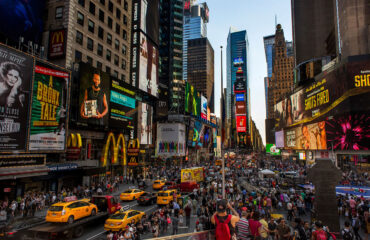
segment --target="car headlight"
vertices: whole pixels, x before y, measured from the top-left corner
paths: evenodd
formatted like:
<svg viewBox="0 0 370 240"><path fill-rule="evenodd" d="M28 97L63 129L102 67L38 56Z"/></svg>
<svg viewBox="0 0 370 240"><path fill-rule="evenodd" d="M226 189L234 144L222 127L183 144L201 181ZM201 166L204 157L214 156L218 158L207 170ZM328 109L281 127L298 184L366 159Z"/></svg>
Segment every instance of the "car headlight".
<svg viewBox="0 0 370 240"><path fill-rule="evenodd" d="M66 214L66 211L64 210L63 209L61 214L62 216Z"/></svg>

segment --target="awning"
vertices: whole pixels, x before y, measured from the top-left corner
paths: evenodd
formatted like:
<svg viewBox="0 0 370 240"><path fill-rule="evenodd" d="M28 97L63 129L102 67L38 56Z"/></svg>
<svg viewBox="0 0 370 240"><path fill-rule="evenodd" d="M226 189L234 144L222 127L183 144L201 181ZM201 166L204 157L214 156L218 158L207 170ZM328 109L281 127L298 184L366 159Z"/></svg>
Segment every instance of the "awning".
<svg viewBox="0 0 370 240"><path fill-rule="evenodd" d="M0 168L0 180L15 179L21 178L30 177L40 176L47 175L49 171L49 168L43 165L41 166L19 167L4 168Z"/></svg>

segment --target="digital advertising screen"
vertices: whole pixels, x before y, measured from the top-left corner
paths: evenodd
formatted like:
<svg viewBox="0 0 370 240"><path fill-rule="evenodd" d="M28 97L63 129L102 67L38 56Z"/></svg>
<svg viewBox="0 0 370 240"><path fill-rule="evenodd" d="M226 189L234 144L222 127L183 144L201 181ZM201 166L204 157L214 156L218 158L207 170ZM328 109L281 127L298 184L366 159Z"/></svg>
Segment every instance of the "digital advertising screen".
<svg viewBox="0 0 370 240"><path fill-rule="evenodd" d="M69 91L70 73L64 69L59 68L42 62L36 62L34 80L31 116L29 140L29 151L63 151L65 147L68 108L67 110L68 95Z"/></svg>
<svg viewBox="0 0 370 240"><path fill-rule="evenodd" d="M195 116L200 116L200 111L201 107L200 104L201 104L200 95L198 91L192 85L188 83L186 83L185 90L185 111Z"/></svg>
<svg viewBox="0 0 370 240"><path fill-rule="evenodd" d="M240 79L236 81L234 85L234 92L237 93L244 93L246 90L246 82L242 79Z"/></svg>
<svg viewBox="0 0 370 240"><path fill-rule="evenodd" d="M275 144L266 144L266 153L269 153L271 155L279 155L281 154L280 149L276 148Z"/></svg>
<svg viewBox="0 0 370 240"><path fill-rule="evenodd" d="M236 114L244 114L245 116L246 112L246 103L244 102L236 102L235 109Z"/></svg>
<svg viewBox="0 0 370 240"><path fill-rule="evenodd" d="M79 122L87 125L104 126L108 127L109 117L110 84L110 76L106 73L99 70L86 63L80 63L80 77L79 112Z"/></svg>
<svg viewBox="0 0 370 240"><path fill-rule="evenodd" d="M239 58L234 58L233 61L233 65L235 66L239 66L244 64L243 58L241 57L237 57Z"/></svg>
<svg viewBox="0 0 370 240"><path fill-rule="evenodd" d="M135 91L134 91L121 81L113 79L112 80L110 91L110 113L109 126L122 129L125 128L134 129L134 125L135 117L137 110L135 95Z"/></svg>
<svg viewBox="0 0 370 240"><path fill-rule="evenodd" d="M275 139L276 147L279 148L284 148L284 131L282 130L283 131L279 131L275 132Z"/></svg>
<svg viewBox="0 0 370 240"><path fill-rule="evenodd" d="M178 123L159 123L157 126L157 145L156 145L158 156L168 157L177 156L185 156L185 151L186 147L185 140L185 125Z"/></svg>
<svg viewBox="0 0 370 240"><path fill-rule="evenodd" d="M140 144L152 144L152 137L153 131L152 133L153 123L153 107L148 104L139 101L138 106L138 137L140 141Z"/></svg>
<svg viewBox="0 0 370 240"><path fill-rule="evenodd" d="M235 95L236 101L237 102L241 101L245 101L245 94L244 93L240 93Z"/></svg>
<svg viewBox="0 0 370 240"><path fill-rule="evenodd" d="M140 24L140 28L157 46L159 42L159 34L158 36L159 30L159 0L139 0L141 1Z"/></svg>
<svg viewBox="0 0 370 240"><path fill-rule="evenodd" d="M26 151L26 144L28 128L28 119L30 104L31 88L34 63L34 59L30 56L17 51L0 44L0 115L0 151Z"/></svg>
<svg viewBox="0 0 370 240"><path fill-rule="evenodd" d="M247 120L245 115L239 116L237 114L236 119L236 126L237 132L246 132L246 128Z"/></svg>
<svg viewBox="0 0 370 240"><path fill-rule="evenodd" d="M201 96L201 118L207 120L207 98L205 98L202 94Z"/></svg>
<svg viewBox="0 0 370 240"><path fill-rule="evenodd" d="M43 17L45 4L45 0L0 0L0 20L2 24L0 24L0 33L5 36L9 38L15 42L18 42L20 37L24 38L23 42L26 44L31 41L35 44L41 44L43 28Z"/></svg>
<svg viewBox="0 0 370 240"><path fill-rule="evenodd" d="M296 149L317 150L327 150L327 137L325 125L326 125L325 121L320 121L320 122L304 125L291 129L284 131L285 135L285 147L291 149Z"/></svg>
<svg viewBox="0 0 370 240"><path fill-rule="evenodd" d="M158 71L159 55L158 48L142 33L140 33L140 43L139 66L139 83L138 85L140 89L158 98L158 88L159 80Z"/></svg>

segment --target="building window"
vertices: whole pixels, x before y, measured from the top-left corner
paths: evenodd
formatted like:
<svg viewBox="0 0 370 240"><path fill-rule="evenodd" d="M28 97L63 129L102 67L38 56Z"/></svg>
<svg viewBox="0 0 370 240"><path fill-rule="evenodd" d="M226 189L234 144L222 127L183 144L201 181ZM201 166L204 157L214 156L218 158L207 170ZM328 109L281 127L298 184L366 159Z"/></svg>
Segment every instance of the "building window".
<svg viewBox="0 0 370 240"><path fill-rule="evenodd" d="M77 31L76 32L76 42L80 44L81 46L83 43L83 34L81 32Z"/></svg>
<svg viewBox="0 0 370 240"><path fill-rule="evenodd" d="M126 70L126 60L124 59L122 59L121 66L122 69L125 70Z"/></svg>
<svg viewBox="0 0 370 240"><path fill-rule="evenodd" d="M116 24L116 32L119 36L120 32L120 26L117 22Z"/></svg>
<svg viewBox="0 0 370 240"><path fill-rule="evenodd" d="M126 10L127 12L128 8L128 2L125 0L124 3L124 10Z"/></svg>
<svg viewBox="0 0 370 240"><path fill-rule="evenodd" d="M108 17L108 26L111 30L112 28L113 22L112 18Z"/></svg>
<svg viewBox="0 0 370 240"><path fill-rule="evenodd" d="M106 66L106 72L110 74L111 70L112 69L108 66Z"/></svg>
<svg viewBox="0 0 370 240"><path fill-rule="evenodd" d="M82 53L80 51L76 50L75 51L75 62L78 62L82 60Z"/></svg>
<svg viewBox="0 0 370 240"><path fill-rule="evenodd" d="M100 44L98 44L97 49L97 54L100 56L104 55L103 54L103 46Z"/></svg>
<svg viewBox="0 0 370 240"><path fill-rule="evenodd" d="M108 6L108 10L113 13L113 3L110 1L109 0Z"/></svg>
<svg viewBox="0 0 370 240"><path fill-rule="evenodd" d="M107 49L106 52L106 60L111 61L111 51Z"/></svg>
<svg viewBox="0 0 370 240"><path fill-rule="evenodd" d="M98 61L97 62L97 67L96 65L97 69L100 69L101 71L102 67L102 63Z"/></svg>
<svg viewBox="0 0 370 240"><path fill-rule="evenodd" d="M114 58L114 63L117 67L119 64L119 59L118 55L115 55Z"/></svg>
<svg viewBox="0 0 370 240"><path fill-rule="evenodd" d="M122 44L122 51L121 51L123 55L126 55L126 45Z"/></svg>
<svg viewBox="0 0 370 240"><path fill-rule="evenodd" d="M119 21L121 17L121 12L117 7L116 10L116 17Z"/></svg>
<svg viewBox="0 0 370 240"><path fill-rule="evenodd" d="M105 18L105 14L103 10L99 9L99 20L102 22L104 22Z"/></svg>
<svg viewBox="0 0 370 240"><path fill-rule="evenodd" d="M107 42L110 46L112 43L112 35L109 33L107 33Z"/></svg>
<svg viewBox="0 0 370 240"><path fill-rule="evenodd" d="M119 40L115 39L115 49L119 51Z"/></svg>
<svg viewBox="0 0 370 240"><path fill-rule="evenodd" d="M84 24L84 16L81 12L77 12L77 22L81 25L83 26Z"/></svg>
<svg viewBox="0 0 370 240"><path fill-rule="evenodd" d="M100 0L100 3L105 6L105 0Z"/></svg>
<svg viewBox="0 0 370 240"><path fill-rule="evenodd" d="M87 63L90 63L88 64L93 65L93 59L89 56L87 56Z"/></svg>
<svg viewBox="0 0 370 240"><path fill-rule="evenodd" d="M94 22L89 19L88 22L88 30L93 33L94 33L94 24L95 26Z"/></svg>
<svg viewBox="0 0 370 240"><path fill-rule="evenodd" d="M55 19L62 19L63 17L63 13L64 7L62 6L58 7L56 7L55 12Z"/></svg>
<svg viewBox="0 0 370 240"><path fill-rule="evenodd" d="M87 49L93 51L93 40L90 38L88 38L87 41Z"/></svg>
<svg viewBox="0 0 370 240"><path fill-rule="evenodd" d="M126 76L123 74L121 74L121 80L124 81L126 80Z"/></svg>
<svg viewBox="0 0 370 240"><path fill-rule="evenodd" d="M121 1L121 0L117 0L117 2L120 6L122 2Z"/></svg>
<svg viewBox="0 0 370 240"><path fill-rule="evenodd" d="M126 15L123 15L123 24L126 25L127 25L128 22L127 17Z"/></svg>
<svg viewBox="0 0 370 240"><path fill-rule="evenodd" d="M104 29L103 28L99 26L98 29L98 36L100 39L104 39Z"/></svg>
<svg viewBox="0 0 370 240"><path fill-rule="evenodd" d="M85 5L85 0L78 0L78 2L83 8Z"/></svg>
<svg viewBox="0 0 370 240"><path fill-rule="evenodd" d="M121 31L123 32L122 36L124 40L127 40L127 34L126 30Z"/></svg>
<svg viewBox="0 0 370 240"><path fill-rule="evenodd" d="M113 77L118 78L118 72L116 71L114 71L112 75Z"/></svg>
<svg viewBox="0 0 370 240"><path fill-rule="evenodd" d="M89 12L94 15L95 15L95 5L96 4L92 3L92 1L90 1L89 6Z"/></svg>

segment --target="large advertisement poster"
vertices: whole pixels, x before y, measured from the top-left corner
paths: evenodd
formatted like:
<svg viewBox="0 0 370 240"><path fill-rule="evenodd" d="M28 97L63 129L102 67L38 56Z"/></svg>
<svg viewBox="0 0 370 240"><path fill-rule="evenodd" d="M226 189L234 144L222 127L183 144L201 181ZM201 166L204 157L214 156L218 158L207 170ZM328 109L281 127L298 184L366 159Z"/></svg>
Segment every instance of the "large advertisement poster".
<svg viewBox="0 0 370 240"><path fill-rule="evenodd" d="M276 144L266 144L266 153L269 153L271 155L279 155L281 154L280 149L279 149L274 145Z"/></svg>
<svg viewBox="0 0 370 240"><path fill-rule="evenodd" d="M45 1L43 0L0 0L0 22L3 24L0 24L0 32L5 36L9 38L15 42L18 42L20 37L23 37L23 41L26 45L30 40L35 44L40 44L42 36L43 28L43 21Z"/></svg>
<svg viewBox="0 0 370 240"><path fill-rule="evenodd" d="M296 149L317 150L327 150L327 141L325 125L325 121L320 121L320 122L304 125L291 129L285 131L285 147L289 149Z"/></svg>
<svg viewBox="0 0 370 240"><path fill-rule="evenodd" d="M159 34L158 36L159 30L159 0L140 0L141 2L141 9L140 16L141 14L140 23L140 29L153 41L158 45L159 39Z"/></svg>
<svg viewBox="0 0 370 240"><path fill-rule="evenodd" d="M276 147L279 148L284 148L284 131L282 130L283 131L279 131L275 132L275 139Z"/></svg>
<svg viewBox="0 0 370 240"><path fill-rule="evenodd" d="M139 116L138 121L138 136L140 140L140 144L152 144L152 135L153 115L153 107L145 103L139 102L138 109Z"/></svg>
<svg viewBox="0 0 370 240"><path fill-rule="evenodd" d="M186 137L185 130L185 125L178 123L159 123L157 126L157 141L156 145L158 156L168 157L177 156L185 156L185 147L186 149L185 142Z"/></svg>
<svg viewBox="0 0 370 240"><path fill-rule="evenodd" d="M32 81L33 67L34 61L32 57L21 53L1 45L0 46L0 151L25 151L26 148L28 117L30 102L30 94Z"/></svg>
<svg viewBox="0 0 370 240"><path fill-rule="evenodd" d="M122 129L128 128L130 129L134 129L134 121L135 115L137 111L136 106L135 92L121 81L117 80L112 80L111 88L110 93L110 113L109 126Z"/></svg>
<svg viewBox="0 0 370 240"><path fill-rule="evenodd" d="M79 109L79 122L84 123L87 125L104 126L108 126L109 113L110 85L110 78L108 74L100 71L88 64L84 63L80 63L80 80Z"/></svg>
<svg viewBox="0 0 370 240"><path fill-rule="evenodd" d="M150 40L142 33L140 33L140 53L139 62L140 60L139 69L139 89L140 89L158 98L158 80L159 82L158 70L159 54L158 50Z"/></svg>
<svg viewBox="0 0 370 240"><path fill-rule="evenodd" d="M207 98L205 98L202 94L201 96L201 118L207 120Z"/></svg>
<svg viewBox="0 0 370 240"><path fill-rule="evenodd" d="M246 132L246 116L244 115L242 116L236 116L236 126L237 132Z"/></svg>
<svg viewBox="0 0 370 240"><path fill-rule="evenodd" d="M235 109L236 114L246 114L246 103L244 102L236 102Z"/></svg>
<svg viewBox="0 0 370 240"><path fill-rule="evenodd" d="M58 30L50 31L49 36L49 59L53 59L62 58L65 56L65 47L67 38L66 33L66 29L62 29Z"/></svg>
<svg viewBox="0 0 370 240"><path fill-rule="evenodd" d="M39 151L43 150L50 151L62 151L65 149L65 145L67 121L67 115L68 111L67 107L68 97L68 89L70 76L69 72L41 62L36 62L33 91L30 128L29 145L29 151Z"/></svg>
<svg viewBox="0 0 370 240"><path fill-rule="evenodd" d="M275 114L277 126L277 129L281 129L285 127L289 126L304 119L305 115L305 102L304 91L302 88L301 90L293 94L289 97L284 99L275 105Z"/></svg>
<svg viewBox="0 0 370 240"><path fill-rule="evenodd" d="M200 99L200 95L194 87L188 83L186 83L185 92L185 111L195 116L200 116L200 111L201 107L200 106L201 102Z"/></svg>

